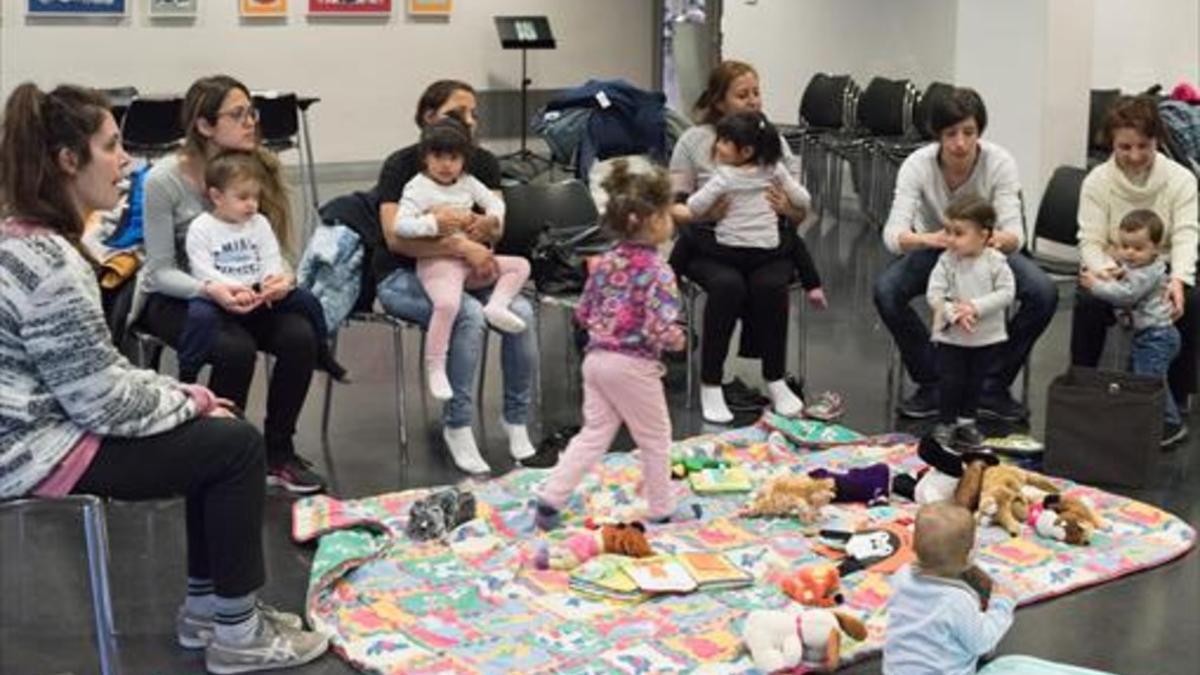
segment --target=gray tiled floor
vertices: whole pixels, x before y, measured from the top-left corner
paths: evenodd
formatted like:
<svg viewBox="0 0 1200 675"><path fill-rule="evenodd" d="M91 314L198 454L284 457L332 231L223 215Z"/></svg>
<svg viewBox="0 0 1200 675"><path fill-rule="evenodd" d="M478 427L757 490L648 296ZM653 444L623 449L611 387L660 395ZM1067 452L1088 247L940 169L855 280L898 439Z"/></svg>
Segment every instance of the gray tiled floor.
<svg viewBox="0 0 1200 675"><path fill-rule="evenodd" d="M1193 674L1200 659L1200 558L1193 554L1167 566L1019 611L1015 625L999 649L1003 653L1023 653L1124 673ZM396 455L390 339L385 328L355 328L342 337L344 361L356 375L354 384L336 388L331 443L324 453L318 436L322 386L312 387L299 432L299 448L333 479L334 494L353 498L413 486L452 482L460 477L445 457L434 425L422 424L415 337L409 335L407 345L413 463L403 472ZM31 525L0 518L0 672L23 675L96 672L79 535L70 521ZM848 202L842 224L828 219L806 235L822 270L833 306L827 314L805 314L808 339L807 375L811 387L837 389L847 395L847 425L866 432L881 432L897 426L885 410L883 386L888 341L870 302L869 279L886 263L874 229L857 221ZM201 673L201 657L173 645L173 616L184 587L182 509L180 503L113 504L109 510L120 655L126 673ZM275 493L269 498L266 531L269 582L263 594L271 602L291 609L301 606L312 549L290 543L290 498ZM1200 455L1200 445L1194 440L1164 457L1151 488L1125 492L1172 511L1195 525L1200 519L1200 485L1193 467ZM1043 427L1044 395L1050 378L1065 368L1070 305L1066 293L1058 315L1034 353L1031 400L1035 433ZM487 457L501 471L509 466L498 427L498 374L491 358L481 417ZM546 422L551 426L572 422L578 413L561 376L543 377ZM547 312L542 335L542 358L548 372L560 373L566 340L561 319ZM698 415L682 406L682 370L676 366L669 375L677 437L701 431ZM347 673L353 671L331 654L297 673ZM262 389L252 395L251 419L262 416ZM341 183L321 186L326 198L356 185ZM878 660L847 669L852 673L878 673ZM734 371L751 376L756 368L736 363Z"/></svg>

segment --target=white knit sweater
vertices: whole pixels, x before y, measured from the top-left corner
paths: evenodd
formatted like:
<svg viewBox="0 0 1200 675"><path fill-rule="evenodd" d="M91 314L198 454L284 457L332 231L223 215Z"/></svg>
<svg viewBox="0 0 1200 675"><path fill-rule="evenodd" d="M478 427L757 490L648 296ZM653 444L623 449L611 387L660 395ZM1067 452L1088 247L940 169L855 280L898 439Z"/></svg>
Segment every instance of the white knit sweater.
<svg viewBox="0 0 1200 675"><path fill-rule="evenodd" d="M64 238L48 230L9 220L0 223L0 499L26 494L48 476L87 432L101 436L140 437L165 432L196 416L198 408L183 385L153 371L136 369L114 348L104 320L97 283L90 266Z"/></svg>

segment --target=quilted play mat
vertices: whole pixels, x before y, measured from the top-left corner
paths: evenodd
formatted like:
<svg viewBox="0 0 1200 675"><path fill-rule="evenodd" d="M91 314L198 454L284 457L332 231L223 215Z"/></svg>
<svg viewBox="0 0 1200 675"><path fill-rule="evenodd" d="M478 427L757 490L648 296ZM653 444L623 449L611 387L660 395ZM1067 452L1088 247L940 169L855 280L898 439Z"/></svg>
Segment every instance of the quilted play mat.
<svg viewBox="0 0 1200 675"><path fill-rule="evenodd" d="M537 541L530 504L547 471L521 468L495 480L462 484L477 497L479 517L457 528L444 541L414 542L404 532L410 504L430 491L413 490L346 502L322 496L296 502L293 535L300 542L320 537L310 579L306 612L316 628L330 633L336 652L367 673L756 673L739 635L747 611L758 608L800 608L774 583L785 572L829 560L817 551L813 528L789 519L749 519L736 515L750 496L743 493L696 498L685 481L673 482L681 497L697 500L704 512L699 520L649 527L648 539L657 552L716 551L755 577L754 585L734 590L704 591L625 602L596 598L570 589L567 572L535 570L530 561ZM1013 587L1025 605L1169 562L1191 549L1196 533L1184 521L1154 507L1089 487L1061 481L1064 493L1087 497L1110 526L1096 532L1090 546L1078 547L1036 537L1027 525L1019 538L1011 538L997 526L980 529L978 564ZM676 451L702 451L720 445L758 482L789 472L824 468L835 472L882 462L894 473L921 468L911 437L864 437L841 427L767 418L752 427L679 441ZM554 541L580 531L584 516L637 520L645 511L638 493L639 470L635 455L614 452L587 478L566 510L565 526L548 537ZM842 641L842 664L874 656L882 647L889 576L870 568L843 577L844 608L865 620L869 634L865 642ZM817 526L904 527L911 524L916 505L898 497L886 505L836 504L826 507Z"/></svg>

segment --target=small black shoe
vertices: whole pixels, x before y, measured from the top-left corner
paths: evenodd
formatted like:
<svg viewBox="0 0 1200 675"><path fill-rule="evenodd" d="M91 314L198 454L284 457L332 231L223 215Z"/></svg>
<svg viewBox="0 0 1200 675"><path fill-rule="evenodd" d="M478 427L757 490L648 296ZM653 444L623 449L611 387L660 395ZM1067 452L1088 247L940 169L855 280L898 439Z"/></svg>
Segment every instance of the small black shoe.
<svg viewBox="0 0 1200 675"><path fill-rule="evenodd" d="M1188 430L1186 426L1182 424L1165 424L1163 429L1162 436L1161 447L1165 449L1171 447L1187 438L1188 434Z"/></svg>
<svg viewBox="0 0 1200 675"><path fill-rule="evenodd" d="M327 354L318 356L317 363L318 368L328 374L331 378L340 383L347 384L351 381L349 373L346 368L336 361L332 355Z"/></svg>
<svg viewBox="0 0 1200 675"><path fill-rule="evenodd" d="M983 418L1013 422L1027 421L1031 412L1026 407L1012 397L1006 389L998 391L984 391L981 397L979 405L979 416Z"/></svg>
<svg viewBox="0 0 1200 675"><path fill-rule="evenodd" d="M912 419L922 419L932 417L939 413L939 400L937 389L934 385L920 385L916 391L909 397L903 400L897 408L897 412L904 417Z"/></svg>
<svg viewBox="0 0 1200 675"><path fill-rule="evenodd" d="M966 424L960 424L954 431L954 439L957 444L963 447L970 448L978 448L983 446L984 436L973 422Z"/></svg>
<svg viewBox="0 0 1200 675"><path fill-rule="evenodd" d="M770 399L748 386L740 378L736 378L731 382L723 386L723 392L728 408L734 412L759 412L770 403Z"/></svg>

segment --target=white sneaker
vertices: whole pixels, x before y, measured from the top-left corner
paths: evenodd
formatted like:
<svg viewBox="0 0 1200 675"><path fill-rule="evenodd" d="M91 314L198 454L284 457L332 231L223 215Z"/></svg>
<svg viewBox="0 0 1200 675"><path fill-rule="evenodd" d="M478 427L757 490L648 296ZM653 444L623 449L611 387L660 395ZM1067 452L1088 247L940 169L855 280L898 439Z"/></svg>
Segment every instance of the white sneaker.
<svg viewBox="0 0 1200 675"><path fill-rule="evenodd" d="M475 442L472 428L468 426L458 428L444 427L443 436L455 464L463 471L472 474L485 474L490 472L491 468L483 458Z"/></svg>
<svg viewBox="0 0 1200 675"><path fill-rule="evenodd" d="M523 424L510 424L501 418L501 426L505 434L509 441L509 450L514 459L520 461L534 456L537 451L535 447L530 440L527 426Z"/></svg>
<svg viewBox="0 0 1200 675"><path fill-rule="evenodd" d="M428 383L430 392L435 399L439 401L449 401L453 396L453 391L446 370L444 360L440 364L429 362L426 363Z"/></svg>
<svg viewBox="0 0 1200 675"><path fill-rule="evenodd" d="M288 668L308 663L323 654L328 649L328 636L315 632L298 630L262 614L256 632L246 644L226 644L215 638L206 647L205 666L209 673L224 675Z"/></svg>
<svg viewBox="0 0 1200 675"><path fill-rule="evenodd" d="M527 327L525 321L521 317L504 307L493 306L490 304L484 307L482 312L488 324L497 330L506 333L519 333L524 331Z"/></svg>
<svg viewBox="0 0 1200 675"><path fill-rule="evenodd" d="M701 384L700 391L701 406L703 419L709 422L719 424L727 424L733 421L734 415L729 409L725 401L721 385L705 385Z"/></svg>
<svg viewBox="0 0 1200 675"><path fill-rule="evenodd" d="M777 380L772 382L768 382L766 386L768 396L772 402L774 412L784 417L796 417L802 414L804 407L803 401L794 393L784 380Z"/></svg>

